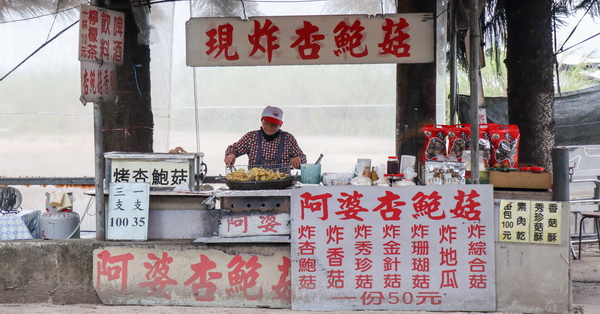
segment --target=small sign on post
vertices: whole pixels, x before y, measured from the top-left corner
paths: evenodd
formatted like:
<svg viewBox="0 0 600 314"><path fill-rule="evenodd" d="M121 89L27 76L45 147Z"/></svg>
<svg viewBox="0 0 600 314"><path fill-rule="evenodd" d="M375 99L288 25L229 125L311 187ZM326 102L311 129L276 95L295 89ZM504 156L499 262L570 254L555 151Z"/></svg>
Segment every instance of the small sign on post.
<svg viewBox="0 0 600 314"><path fill-rule="evenodd" d="M125 13L87 5L80 5L80 21L78 55L78 59L81 63L81 95L80 100L84 106L89 102L112 101L116 96L116 64L123 64Z"/></svg>
<svg viewBox="0 0 600 314"><path fill-rule="evenodd" d="M149 183L110 183L109 201L106 213L107 214L106 227L107 240L147 240L148 228L149 192Z"/></svg>

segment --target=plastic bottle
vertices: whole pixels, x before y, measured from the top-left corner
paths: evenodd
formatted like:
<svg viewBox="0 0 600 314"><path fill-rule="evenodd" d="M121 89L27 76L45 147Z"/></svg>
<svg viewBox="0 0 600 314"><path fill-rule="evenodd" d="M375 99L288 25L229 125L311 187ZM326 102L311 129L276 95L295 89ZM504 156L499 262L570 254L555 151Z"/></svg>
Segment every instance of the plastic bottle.
<svg viewBox="0 0 600 314"><path fill-rule="evenodd" d="M363 171L363 176L368 178L371 179L371 170L370 166L366 166Z"/></svg>
<svg viewBox="0 0 600 314"><path fill-rule="evenodd" d="M387 162L387 173L391 174L395 174L400 172L400 168L399 161L397 156L389 156Z"/></svg>

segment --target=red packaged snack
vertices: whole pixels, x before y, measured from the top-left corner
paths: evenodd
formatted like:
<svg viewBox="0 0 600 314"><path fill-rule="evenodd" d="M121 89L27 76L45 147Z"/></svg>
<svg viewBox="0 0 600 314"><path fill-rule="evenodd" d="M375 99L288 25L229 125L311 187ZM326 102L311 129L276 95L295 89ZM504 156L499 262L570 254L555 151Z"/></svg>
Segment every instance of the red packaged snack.
<svg viewBox="0 0 600 314"><path fill-rule="evenodd" d="M449 147L448 154L448 158L451 160L462 161L463 152L470 149L470 124L455 124L447 127L448 147Z"/></svg>
<svg viewBox="0 0 600 314"><path fill-rule="evenodd" d="M443 125L427 125L422 128L425 136L424 156L423 160L423 164L426 161L439 160L444 158L438 158L441 156L446 157L446 147L447 126Z"/></svg>
<svg viewBox="0 0 600 314"><path fill-rule="evenodd" d="M517 125L500 125L490 130L492 143L491 166L497 168L513 168L518 167L518 151L520 139L520 133Z"/></svg>
<svg viewBox="0 0 600 314"><path fill-rule="evenodd" d="M495 128L499 125L496 123L492 123L488 124L479 124L479 148L482 153L484 165L487 169L492 164L491 159L492 144L490 130Z"/></svg>

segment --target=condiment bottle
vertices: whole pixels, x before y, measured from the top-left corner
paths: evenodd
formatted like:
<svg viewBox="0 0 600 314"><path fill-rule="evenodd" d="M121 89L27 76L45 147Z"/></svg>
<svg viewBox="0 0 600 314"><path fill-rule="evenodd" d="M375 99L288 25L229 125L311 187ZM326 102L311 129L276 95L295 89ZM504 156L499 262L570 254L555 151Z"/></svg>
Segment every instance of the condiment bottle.
<svg viewBox="0 0 600 314"><path fill-rule="evenodd" d="M402 173L394 173L393 175L392 173L391 183L393 187L395 185L393 184L399 181L402 181L404 178L404 174Z"/></svg>
<svg viewBox="0 0 600 314"><path fill-rule="evenodd" d="M376 182L379 178L376 171L375 170L373 166L371 169L371 178L372 182Z"/></svg>
<svg viewBox="0 0 600 314"><path fill-rule="evenodd" d="M363 171L363 176L366 177L370 179L371 177L371 168L368 166L366 166Z"/></svg>
<svg viewBox="0 0 600 314"><path fill-rule="evenodd" d="M400 169L398 157L396 156L389 156L387 162L387 173L391 174L395 174L399 173Z"/></svg>
<svg viewBox="0 0 600 314"><path fill-rule="evenodd" d="M392 176L394 175L387 173L383 175L385 176L384 177L388 184L388 186L391 186L392 182Z"/></svg>

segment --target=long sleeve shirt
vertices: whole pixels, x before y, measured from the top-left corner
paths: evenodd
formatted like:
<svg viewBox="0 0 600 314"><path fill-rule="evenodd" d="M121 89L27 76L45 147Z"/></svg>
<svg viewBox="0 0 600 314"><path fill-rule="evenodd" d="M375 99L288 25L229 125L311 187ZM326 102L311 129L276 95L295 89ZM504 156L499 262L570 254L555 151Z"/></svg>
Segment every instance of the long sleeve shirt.
<svg viewBox="0 0 600 314"><path fill-rule="evenodd" d="M299 146L295 138L291 133L280 130L276 137L272 140L268 141L263 135L262 130L255 130L247 133L238 141L227 147L225 155L232 153L237 157L244 155L248 156L250 166L251 165L256 165L261 156L258 156L258 136L263 136L262 143L263 159L275 159L277 154L282 135L285 134L285 139L282 160L282 164L286 165L290 164L291 158L300 157L302 163L306 163L306 156Z"/></svg>

